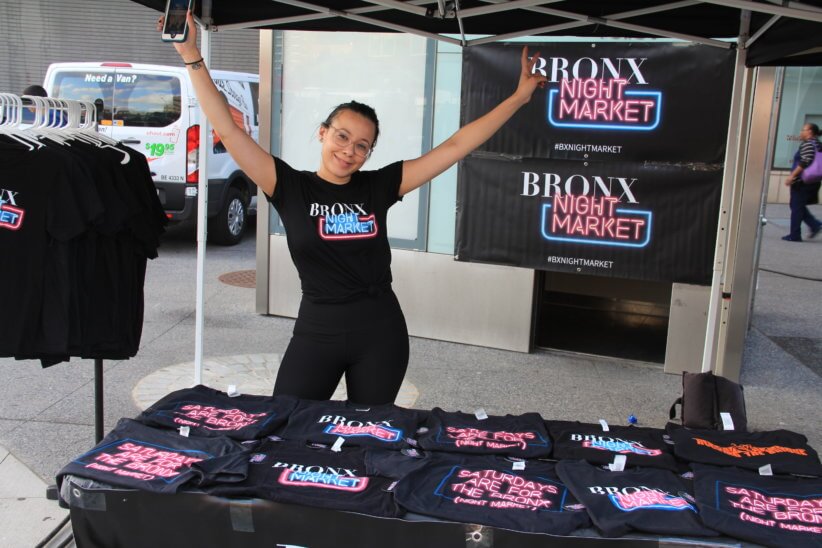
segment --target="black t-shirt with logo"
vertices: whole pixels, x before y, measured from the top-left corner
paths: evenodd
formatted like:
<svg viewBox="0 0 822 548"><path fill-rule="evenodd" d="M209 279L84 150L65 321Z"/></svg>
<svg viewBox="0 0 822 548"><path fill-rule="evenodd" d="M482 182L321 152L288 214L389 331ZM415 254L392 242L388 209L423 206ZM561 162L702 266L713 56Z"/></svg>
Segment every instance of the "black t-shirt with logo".
<svg viewBox="0 0 822 548"><path fill-rule="evenodd" d="M563 535L591 524L586 513L576 502L554 472L554 464L537 461L526 461L524 470L514 470L514 462L504 457L429 453L423 460L409 458L401 478L394 489L397 503L408 511L454 521L486 525L519 531ZM396 455L371 455L368 466L375 469L398 468Z"/></svg>
<svg viewBox="0 0 822 548"><path fill-rule="evenodd" d="M553 459L582 459L595 464L605 464L613 462L616 455L626 455L626 466L640 466L660 468L676 471L677 467L671 446L664 441L664 432L659 429L631 426L609 426L609 431L604 431L602 425L567 421L545 421L554 444Z"/></svg>
<svg viewBox="0 0 822 548"><path fill-rule="evenodd" d="M606 470L583 461L566 461L557 463L557 473L571 491L585 506L592 520L605 536L621 536L633 530L660 535L713 536L717 533L705 527L699 520L694 498L688 491L684 483L671 471L649 468L635 468L617 472Z"/></svg>
<svg viewBox="0 0 822 548"><path fill-rule="evenodd" d="M88 478L118 487L133 488L161 493L175 493L183 487L192 488L218 483L242 481L245 477L248 467L248 452L244 446L227 438L204 438L184 437L173 431L155 429L130 419L121 419L116 426L100 443L65 466L57 475L58 486L66 474Z"/></svg>
<svg viewBox="0 0 822 548"><path fill-rule="evenodd" d="M228 496L251 496L286 503L292 503L330 509L349 511L384 517L395 517L401 514L390 491L392 480L375 474L367 474L365 462L366 450L359 448L343 448L338 452L319 447L309 447L299 442L265 440L249 457L249 470L247 480L238 483L215 485L207 491L215 495Z"/></svg>
<svg viewBox="0 0 822 548"><path fill-rule="evenodd" d="M763 476L756 473L734 468L720 468L703 465L694 465L694 482L696 499L702 519L708 526L732 537L768 546L822 547L822 480L787 476Z"/></svg>
<svg viewBox="0 0 822 548"><path fill-rule="evenodd" d="M19 359L39 358L45 367L73 357L124 359L134 355L139 347L143 316L143 288L146 256L157 257L156 247L166 222L143 156L131 150L129 163L122 164L123 154L113 148L101 148L77 141L64 146L45 140L46 146L30 152L25 146L0 136L0 159L8 176L0 187L0 243L9 239L3 268L0 277L5 286L18 288L5 304L14 309L26 311L8 317L13 324L5 327L0 319L0 355L13 355Z"/></svg>
<svg viewBox="0 0 822 548"><path fill-rule="evenodd" d="M387 210L399 200L399 187L402 177L402 162L395 162L378 170L355 172L347 184L337 185L324 180L312 172L295 170L275 156L277 182L273 196L268 198L278 212L285 227L289 250L301 280L303 295L312 302L344 302L353 300L388 287L392 280L390 268L391 256L386 227Z"/></svg>
<svg viewBox="0 0 822 548"><path fill-rule="evenodd" d="M36 357L39 352L64 354L68 344L69 323L67 316L68 288L65 282L70 276L71 241L82 234L102 212L102 205L92 183L79 172L76 162L68 160L57 147L44 147L31 151L24 145L0 137L0 163L3 167L3 176L0 182L0 248L2 252L2 267L0 271L0 285L6 289L3 296L4 314L0 315L0 356Z"/></svg>
<svg viewBox="0 0 822 548"><path fill-rule="evenodd" d="M461 453L488 454L497 454L523 458L547 457L551 451L551 443L541 417L536 413L528 413L520 415L490 416L484 419L478 419L475 415L459 412L447 412L439 408L433 408L425 423L426 431L416 438L421 449Z"/></svg>
<svg viewBox="0 0 822 548"><path fill-rule="evenodd" d="M668 431L673 441L676 456L690 462L723 466L734 466L747 469L758 470L763 466L770 464L774 474L793 474L813 476L822 476L822 468L817 452L807 444L807 438L800 434L786 430L754 432L721 431L711 430L694 430L674 425L669 425Z"/></svg>
<svg viewBox="0 0 822 548"><path fill-rule="evenodd" d="M190 427L190 436L218 437L225 436L238 440L250 440L262 438L275 433L287 420L290 413L297 404L297 399L290 396L239 395L233 398L224 392L201 385L172 392L152 405L137 417L138 421L148 425L177 429L182 426Z"/></svg>
<svg viewBox="0 0 822 548"><path fill-rule="evenodd" d="M373 447L383 449L400 449L406 445L406 438L413 436L420 422L420 414L416 411L388 404L365 406L342 401L325 401L301 400L291 413L288 422L281 435L284 439L332 445L336 442L338 438L343 438L345 446Z"/></svg>

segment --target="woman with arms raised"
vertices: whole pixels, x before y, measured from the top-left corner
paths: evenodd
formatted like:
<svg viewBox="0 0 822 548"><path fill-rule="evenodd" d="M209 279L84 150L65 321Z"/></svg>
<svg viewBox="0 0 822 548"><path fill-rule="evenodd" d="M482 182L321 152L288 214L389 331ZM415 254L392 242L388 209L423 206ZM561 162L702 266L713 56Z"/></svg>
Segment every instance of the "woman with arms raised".
<svg viewBox="0 0 822 548"><path fill-rule="evenodd" d="M211 80L196 45L195 22L188 13L188 40L174 45L187 67L200 105L231 156L262 191L277 210L286 229L288 246L301 280L303 296L291 340L280 365L273 393L320 400L330 398L344 374L350 402L365 404L393 403L407 369L409 342L404 315L391 288L390 251L385 223L388 209L402 197L436 177L490 138L532 95L546 78L531 72L538 55L529 61L526 47L522 49L520 78L515 92L482 117L461 128L443 143L416 159L395 162L375 171L361 171L379 138L379 121L372 107L353 101L336 106L316 132L322 148L317 171L297 171L279 158L273 157L234 123L224 99Z"/></svg>

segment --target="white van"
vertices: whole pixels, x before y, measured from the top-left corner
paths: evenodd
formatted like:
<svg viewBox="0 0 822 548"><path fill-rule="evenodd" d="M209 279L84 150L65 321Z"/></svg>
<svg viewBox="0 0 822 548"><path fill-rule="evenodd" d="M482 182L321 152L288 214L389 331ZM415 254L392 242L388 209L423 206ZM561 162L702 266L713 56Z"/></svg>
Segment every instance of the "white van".
<svg viewBox="0 0 822 548"><path fill-rule="evenodd" d="M187 71L182 67L112 62L84 63L56 63L49 66L43 85L51 97L92 101L98 104L99 131L139 151L147 157L155 186L168 218L174 223L196 218L200 111ZM218 136L212 131L209 138L208 240L225 245L233 245L239 242L247 222L249 205L256 196L256 188L227 153ZM225 97L237 125L258 141L258 100L259 78L253 74L214 70L211 74L217 86Z"/></svg>

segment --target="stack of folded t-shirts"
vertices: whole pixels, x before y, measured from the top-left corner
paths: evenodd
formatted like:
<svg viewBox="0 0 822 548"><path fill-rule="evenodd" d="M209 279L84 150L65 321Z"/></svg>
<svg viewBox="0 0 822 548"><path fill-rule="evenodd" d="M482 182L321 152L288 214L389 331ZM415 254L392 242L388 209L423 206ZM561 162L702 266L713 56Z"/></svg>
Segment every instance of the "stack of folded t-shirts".
<svg viewBox="0 0 822 548"><path fill-rule="evenodd" d="M723 535L773 546L822 546L822 464L804 436L789 431L745 432L688 429L670 424L666 429L548 420L535 413L498 416L439 409L424 411L389 405L363 405L342 401L313 401L284 396L230 395L203 385L170 393L133 420L123 419L101 443L63 467L57 481L78 477L108 485L167 493L198 491L222 496L251 497L385 517L408 515L484 525L525 532L567 535L575 531L612 537L650 534L685 538Z"/></svg>

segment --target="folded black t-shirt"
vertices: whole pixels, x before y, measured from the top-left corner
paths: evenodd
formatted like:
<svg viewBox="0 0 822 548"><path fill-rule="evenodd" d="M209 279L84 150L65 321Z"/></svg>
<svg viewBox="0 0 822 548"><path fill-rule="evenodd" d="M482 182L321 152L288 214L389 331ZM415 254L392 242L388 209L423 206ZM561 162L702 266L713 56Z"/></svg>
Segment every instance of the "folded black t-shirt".
<svg viewBox="0 0 822 548"><path fill-rule="evenodd" d="M385 449L398 449L405 446L405 440L415 433L420 422L420 415L417 411L402 408L392 404L366 406L342 401L325 401L301 400L289 417L288 422L281 435L284 439L332 445L339 438L343 438L345 446L371 447Z"/></svg>
<svg viewBox="0 0 822 548"><path fill-rule="evenodd" d="M260 439L274 433L285 424L290 413L297 404L297 399L290 396L241 395L234 397L215 389L201 385L172 392L155 403L138 416L136 420L148 425L166 428L178 428L182 426L189 426L191 436L217 437L224 436L239 440Z"/></svg>
<svg viewBox="0 0 822 548"><path fill-rule="evenodd" d="M773 474L793 474L813 476L822 476L822 467L817 452L807 444L807 438L800 434L786 430L754 432L721 431L713 430L694 430L669 424L668 431L674 443L674 450L677 457L690 462L723 466L733 466L758 471L762 466L770 464Z"/></svg>
<svg viewBox="0 0 822 548"><path fill-rule="evenodd" d="M787 476L765 476L735 468L720 468L703 465L694 465L694 482L696 499L702 519L706 525L732 537L768 546L822 547L822 480Z"/></svg>
<svg viewBox="0 0 822 548"><path fill-rule="evenodd" d="M548 456L551 450L551 443L541 417L536 413L528 413L520 415L490 416L484 419L478 419L475 415L459 412L447 412L439 408L433 408L425 424L427 431L417 437L418 445L426 450L481 454L496 454L524 458L534 458Z"/></svg>
<svg viewBox="0 0 822 548"><path fill-rule="evenodd" d="M392 479L367 473L365 462L366 450L353 447L336 452L326 448L309 447L299 442L277 441L266 441L249 456L249 470L247 480L238 483L216 485L207 491L215 495L255 497L286 503L292 503L323 508L356 512L375 516L394 517L401 513L390 490Z"/></svg>
<svg viewBox="0 0 822 548"><path fill-rule="evenodd" d="M175 493L183 487L200 488L214 483L239 481L245 478L248 466L248 454L246 448L240 444L227 438L202 438L184 437L173 431L155 429L130 419L121 419L116 426L100 443L65 466L57 475L58 486L66 474L88 478L115 486L138 489L161 493Z"/></svg>
<svg viewBox="0 0 822 548"><path fill-rule="evenodd" d="M570 490L585 506L593 522L604 535L609 537L627 534L632 530L661 535L715 536L716 532L705 527L698 518L694 497L687 491L684 483L670 471L648 468L638 468L615 472L594 466L584 461L560 461L557 465L557 473Z"/></svg>
<svg viewBox="0 0 822 548"><path fill-rule="evenodd" d="M677 467L671 446L664 441L664 432L659 429L631 426L610 426L608 431L603 431L602 425L567 421L545 421L554 444L553 457L558 460L565 459L577 460L582 459L595 464L605 464L613 462L616 455L626 455L626 466L639 466L659 468L676 471Z"/></svg>
<svg viewBox="0 0 822 548"><path fill-rule="evenodd" d="M474 456L443 453L430 453L421 461L410 459L408 468L394 489L397 503L408 511L454 521L480 524L520 531L564 535L590 524L587 514L576 502L554 472L554 464L527 460L525 470L513 470L514 463L507 458L495 456ZM368 466L377 470L396 466L396 455L371 455Z"/></svg>

